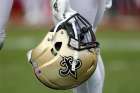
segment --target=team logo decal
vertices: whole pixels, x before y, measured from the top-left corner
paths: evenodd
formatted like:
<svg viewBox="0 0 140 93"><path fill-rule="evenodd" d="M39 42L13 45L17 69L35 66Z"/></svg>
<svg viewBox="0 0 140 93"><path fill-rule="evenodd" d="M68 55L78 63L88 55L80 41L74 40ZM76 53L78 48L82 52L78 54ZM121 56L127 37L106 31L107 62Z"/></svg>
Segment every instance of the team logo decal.
<svg viewBox="0 0 140 93"><path fill-rule="evenodd" d="M66 57L67 56L63 57L62 58L62 62L61 60L60 64L63 68L62 67L59 71L60 76L65 77L70 76L74 78L75 79L77 79L77 70L81 67L82 63L83 62L79 59L77 59L75 60L72 56Z"/></svg>

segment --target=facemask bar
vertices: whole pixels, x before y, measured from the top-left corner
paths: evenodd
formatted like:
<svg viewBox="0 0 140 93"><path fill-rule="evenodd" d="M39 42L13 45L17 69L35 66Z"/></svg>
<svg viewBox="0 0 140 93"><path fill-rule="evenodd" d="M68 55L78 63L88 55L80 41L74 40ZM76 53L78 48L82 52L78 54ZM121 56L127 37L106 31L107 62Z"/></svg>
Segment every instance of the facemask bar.
<svg viewBox="0 0 140 93"><path fill-rule="evenodd" d="M94 33L92 29L92 25L83 17L79 14L77 13L75 14L69 18L63 23L64 27L66 30L69 36L69 39L68 46L76 50L82 50L86 49L95 48L99 47L99 43L97 41L96 43L96 38ZM76 30L77 31L76 34L73 28L72 22L76 23L75 24ZM76 36L78 37L75 37Z"/></svg>
<svg viewBox="0 0 140 93"><path fill-rule="evenodd" d="M79 14L77 13L75 14L70 17L63 20L57 24L55 28L50 31L54 33L52 38L55 37L56 32L60 30L61 29L66 29L67 32L69 36L69 39L68 46L74 49L79 51L82 50L86 49L95 48L99 47L99 43L96 40L95 34L94 33L92 29L92 25L83 17ZM72 24L73 22L75 25L76 31L74 31L74 28Z"/></svg>

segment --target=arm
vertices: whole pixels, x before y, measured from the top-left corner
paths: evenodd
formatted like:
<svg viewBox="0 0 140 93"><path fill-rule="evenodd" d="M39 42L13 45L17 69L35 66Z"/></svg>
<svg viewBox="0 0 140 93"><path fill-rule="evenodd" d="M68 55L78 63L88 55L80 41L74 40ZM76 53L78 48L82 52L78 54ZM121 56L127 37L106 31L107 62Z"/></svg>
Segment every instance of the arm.
<svg viewBox="0 0 140 93"><path fill-rule="evenodd" d="M76 13L76 11L72 10L69 0L51 0L51 2L52 12L55 23L57 23L65 19L66 18L67 18Z"/></svg>
<svg viewBox="0 0 140 93"><path fill-rule="evenodd" d="M66 14L64 14L66 10L66 0L51 0L52 13L54 18L59 21L64 19L66 17L64 15Z"/></svg>

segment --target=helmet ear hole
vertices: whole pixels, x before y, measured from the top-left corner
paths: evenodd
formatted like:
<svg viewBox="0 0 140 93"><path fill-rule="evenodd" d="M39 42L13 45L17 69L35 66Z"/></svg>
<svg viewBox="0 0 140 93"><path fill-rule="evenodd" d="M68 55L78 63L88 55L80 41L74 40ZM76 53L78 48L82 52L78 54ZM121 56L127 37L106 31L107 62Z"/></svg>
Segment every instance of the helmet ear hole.
<svg viewBox="0 0 140 93"><path fill-rule="evenodd" d="M55 47L51 49L52 54L55 56L57 55L57 53L60 49L62 45L62 42L56 42L54 46Z"/></svg>
<svg viewBox="0 0 140 93"><path fill-rule="evenodd" d="M56 42L54 46L55 47L51 49L52 54L55 56L57 55L57 50L58 52L61 48L62 44L62 42Z"/></svg>
<svg viewBox="0 0 140 93"><path fill-rule="evenodd" d="M56 42L55 44L55 48L58 52L59 51L62 45L62 42Z"/></svg>

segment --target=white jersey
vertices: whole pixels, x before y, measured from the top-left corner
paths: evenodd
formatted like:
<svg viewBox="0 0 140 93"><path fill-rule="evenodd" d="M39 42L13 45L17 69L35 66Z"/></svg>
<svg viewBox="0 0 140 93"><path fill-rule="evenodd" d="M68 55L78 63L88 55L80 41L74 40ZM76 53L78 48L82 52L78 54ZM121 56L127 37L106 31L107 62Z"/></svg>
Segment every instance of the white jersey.
<svg viewBox="0 0 140 93"><path fill-rule="evenodd" d="M105 9L111 7L112 3L112 0L70 0L71 5L73 10L75 10L83 16L92 24L93 24L94 27L96 27L99 23L103 16Z"/></svg>
<svg viewBox="0 0 140 93"><path fill-rule="evenodd" d="M110 1L112 0L81 0L83 1L79 0L51 0L52 11L54 19L56 19L53 21L59 21L64 19L64 18L69 16L75 12L72 11L75 11L79 13L83 16L92 24L95 29L96 27L99 23L103 16L104 12L106 8L111 6L111 5Z"/></svg>
<svg viewBox="0 0 140 93"><path fill-rule="evenodd" d="M91 23L93 24L95 17L96 16L98 7L97 6L97 1L99 0L70 0L71 5L74 10L75 10L83 16Z"/></svg>

